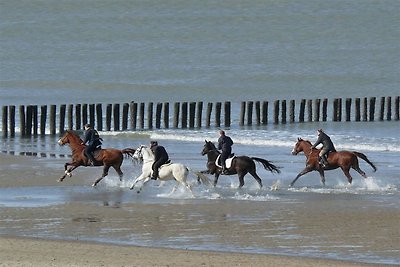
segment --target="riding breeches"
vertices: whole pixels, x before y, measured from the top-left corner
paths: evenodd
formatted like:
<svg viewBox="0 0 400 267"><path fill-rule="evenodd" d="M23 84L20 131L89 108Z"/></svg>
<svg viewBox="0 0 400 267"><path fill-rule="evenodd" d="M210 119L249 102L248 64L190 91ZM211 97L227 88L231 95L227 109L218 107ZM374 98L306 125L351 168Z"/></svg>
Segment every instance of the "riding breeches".
<svg viewBox="0 0 400 267"><path fill-rule="evenodd" d="M221 166L226 167L226 164L225 166L226 159L228 159L231 153L231 149L227 150L223 150L220 157L221 161Z"/></svg>
<svg viewBox="0 0 400 267"><path fill-rule="evenodd" d="M161 166L167 162L167 160L163 158L162 158L157 161L153 163L152 167L153 173L153 177L158 177L159 169Z"/></svg>
<svg viewBox="0 0 400 267"><path fill-rule="evenodd" d="M94 161L93 151L94 152L96 148L96 146L94 145L88 145L87 147L86 145L85 152L84 150L86 157L87 157L91 160Z"/></svg>

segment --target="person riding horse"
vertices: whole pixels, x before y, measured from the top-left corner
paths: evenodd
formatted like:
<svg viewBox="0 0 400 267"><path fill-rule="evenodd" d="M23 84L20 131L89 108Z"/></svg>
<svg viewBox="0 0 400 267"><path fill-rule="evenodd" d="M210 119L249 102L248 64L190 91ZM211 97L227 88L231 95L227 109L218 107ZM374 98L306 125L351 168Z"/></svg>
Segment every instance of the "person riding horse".
<svg viewBox="0 0 400 267"><path fill-rule="evenodd" d="M225 131L221 130L219 132L220 136L218 140L218 150L221 150L221 155L220 157L222 169L222 173L227 174L228 170L226 168L226 159L228 159L230 155L231 155L233 142L231 138L225 134Z"/></svg>
<svg viewBox="0 0 400 267"><path fill-rule="evenodd" d="M159 171L159 168L164 164L168 163L170 160L169 161L169 156L166 150L163 146L158 145L158 142L156 141L151 141L150 143L150 147L154 155L155 156L153 165L152 166L153 174L151 178L151 179L156 180L157 180Z"/></svg>
<svg viewBox="0 0 400 267"><path fill-rule="evenodd" d="M84 151L85 156L87 157L89 161L89 165L94 166L95 159L93 153L96 149L96 148L102 144L102 138L101 138L96 130L92 128L93 127L89 124L85 124L84 126L85 134L84 140L82 143L83 145L87 143L88 143Z"/></svg>
<svg viewBox="0 0 400 267"><path fill-rule="evenodd" d="M322 129L318 129L317 132L318 138L314 145L313 144L312 149L316 148L319 144L322 144L323 145L321 150L319 154L319 158L320 164L324 167L326 167L329 163L327 159L329 151L330 152L336 152L336 150L331 139Z"/></svg>

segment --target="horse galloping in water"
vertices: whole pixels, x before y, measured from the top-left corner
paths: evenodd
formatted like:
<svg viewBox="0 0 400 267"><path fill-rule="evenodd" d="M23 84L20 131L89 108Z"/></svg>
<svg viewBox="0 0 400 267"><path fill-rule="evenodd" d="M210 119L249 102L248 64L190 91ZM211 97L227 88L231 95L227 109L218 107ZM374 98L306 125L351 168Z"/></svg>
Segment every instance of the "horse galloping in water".
<svg viewBox="0 0 400 267"><path fill-rule="evenodd" d="M122 182L123 173L120 168L122 164L124 158L124 154L128 156L132 157L135 150L131 148L127 148L122 150L110 148L108 149L99 149L94 152L95 159L94 166L104 166L102 176L95 180L95 181L92 185L93 187L97 185L104 177L108 175L109 168L112 167L115 169L119 176ZM86 146L82 144L83 140L79 136L73 132L69 130L67 130L63 137L59 139L58 144L62 146L68 144L70 146L72 153L71 162L64 163L65 173L59 180L59 182L62 182L66 176L72 177L72 171L81 166L90 166L87 158L84 153L84 150ZM69 169L68 166L72 166Z"/></svg>
<svg viewBox="0 0 400 267"><path fill-rule="evenodd" d="M244 178L247 173L249 173L252 175L262 189L262 183L261 179L256 172L256 166L255 161L261 163L265 169L270 171L272 173L280 173L280 169L269 161L265 159L255 157L241 156L235 156L232 160L231 167L226 170L228 171L227 175L231 175L238 174L239 182L239 188L243 187L244 183ZM201 153L203 156L207 154L207 173L214 174L215 178L213 183L215 187L222 172L222 167L218 165L216 161L220 154L220 153L212 142L205 140L205 144Z"/></svg>
<svg viewBox="0 0 400 267"><path fill-rule="evenodd" d="M360 169L359 164L358 158L360 158L367 162L373 169L375 173L377 169L371 161L362 153L354 151L344 151L330 152L328 156L328 164L325 168L319 162L319 155L320 149L311 149L312 145L310 141L299 138L295 145L292 151L292 155L296 155L302 151L306 157L306 166L296 177L290 184L291 187L297 180L301 176L312 171L318 171L320 175L321 183L325 186L325 181L324 170L331 170L341 168L348 180L349 184L351 184L353 179L349 172L351 167L355 170L362 176L367 179L365 172Z"/></svg>

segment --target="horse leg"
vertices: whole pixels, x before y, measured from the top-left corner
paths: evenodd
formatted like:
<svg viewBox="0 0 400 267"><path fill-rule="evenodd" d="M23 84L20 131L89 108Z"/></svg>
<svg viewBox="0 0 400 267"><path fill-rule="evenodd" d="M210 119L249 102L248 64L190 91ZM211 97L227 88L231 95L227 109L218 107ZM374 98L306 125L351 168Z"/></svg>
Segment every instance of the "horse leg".
<svg viewBox="0 0 400 267"><path fill-rule="evenodd" d="M358 165L357 163L357 165L352 167L352 168L358 172L362 177L367 178L367 176L365 172L361 170L361 169Z"/></svg>
<svg viewBox="0 0 400 267"><path fill-rule="evenodd" d="M217 185L218 179L220 175L220 173L215 173L215 176L213 184L214 187Z"/></svg>
<svg viewBox="0 0 400 267"><path fill-rule="evenodd" d="M258 175L255 170L251 170L253 171L249 171L249 172L255 179L258 183L260 188L262 188L262 181L260 177Z"/></svg>
<svg viewBox="0 0 400 267"><path fill-rule="evenodd" d="M61 182L66 178L66 176L72 177L72 173L71 172L79 166L74 165L68 169L68 166L72 165L74 163L67 163L63 166L65 166L65 170L64 175L60 177L58 181Z"/></svg>
<svg viewBox="0 0 400 267"><path fill-rule="evenodd" d="M92 186L95 187L104 177L108 175L109 168L112 167L108 165L104 165L103 169L103 173L101 177L95 180L95 181Z"/></svg>
<svg viewBox="0 0 400 267"><path fill-rule="evenodd" d="M145 179L143 183L138 190L137 193L139 193L143 190L142 189L147 182L150 181L150 177L149 177L145 178Z"/></svg>
<svg viewBox="0 0 400 267"><path fill-rule="evenodd" d="M322 185L325 186L325 183L324 170L323 168L319 168L318 171L320 175L320 180Z"/></svg>
<svg viewBox="0 0 400 267"><path fill-rule="evenodd" d="M302 176L305 174L306 174L312 171L312 169L309 165L307 166L306 167L306 168L298 174L294 180L290 183L289 187L292 187L297 180Z"/></svg>
<svg viewBox="0 0 400 267"><path fill-rule="evenodd" d="M350 185L352 183L352 179L353 179L349 172L350 168L346 168L342 167L341 168L343 172L347 178Z"/></svg>
<svg viewBox="0 0 400 267"><path fill-rule="evenodd" d="M114 165L113 167L118 174L121 182L122 182L123 175L123 171L122 173L120 166L122 165Z"/></svg>
<svg viewBox="0 0 400 267"><path fill-rule="evenodd" d="M248 172L238 172L239 183L239 187L238 187L239 189L243 187L244 185L244 178L247 173Z"/></svg>

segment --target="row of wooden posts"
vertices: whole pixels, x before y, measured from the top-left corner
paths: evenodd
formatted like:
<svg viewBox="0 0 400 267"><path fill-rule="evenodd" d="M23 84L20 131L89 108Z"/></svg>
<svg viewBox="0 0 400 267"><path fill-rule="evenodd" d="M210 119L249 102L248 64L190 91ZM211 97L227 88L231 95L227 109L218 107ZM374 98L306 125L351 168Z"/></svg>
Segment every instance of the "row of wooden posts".
<svg viewBox="0 0 400 267"><path fill-rule="evenodd" d="M35 105L19 105L19 122L20 136L27 137L34 135L45 135L47 124L50 135L62 134L66 129L75 130L81 130L86 123L91 123L98 131L118 131L161 128L170 128L170 103L159 103L155 104L151 102L147 103L140 103L133 102L122 104L122 114L120 104L106 104L105 117L103 119L103 104L67 104L60 105L58 110L56 105L50 105L48 119L48 105L39 106ZM176 102L173 107L172 128L191 128L231 126L231 102L207 103L204 121L203 120L203 102ZM298 111L298 116L296 121L296 101L277 100L273 102L273 114L272 119L274 124L284 123L328 121L328 98L324 99L301 99ZM340 97L332 100L332 121L374 121L377 97L354 98L354 117L352 113L353 98L347 98L343 101ZM242 101L240 107L239 126L264 125L270 123L269 116L269 101ZM399 96L393 97L380 97L380 107L378 120L399 121ZM2 107L2 137L14 137L16 125L16 109L14 105ZM224 111L222 124L222 111ZM58 128L56 121L58 117Z"/></svg>

